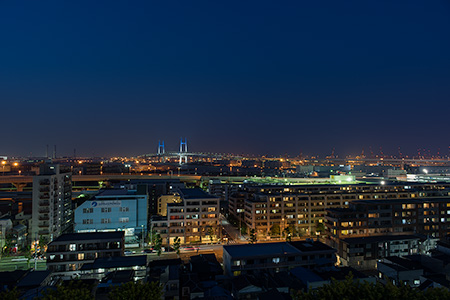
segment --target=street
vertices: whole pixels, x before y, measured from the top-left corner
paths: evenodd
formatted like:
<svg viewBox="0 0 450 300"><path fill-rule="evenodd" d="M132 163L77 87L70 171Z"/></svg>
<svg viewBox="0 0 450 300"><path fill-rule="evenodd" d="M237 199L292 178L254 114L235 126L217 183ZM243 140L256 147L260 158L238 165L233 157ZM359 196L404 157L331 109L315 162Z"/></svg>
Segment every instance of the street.
<svg viewBox="0 0 450 300"><path fill-rule="evenodd" d="M0 271L4 271L25 270L30 268L34 268L35 263L35 259L28 259L22 256L15 256L11 257L2 257L0 260ZM35 270L46 270L46 260L40 259L39 258L36 262L37 269Z"/></svg>

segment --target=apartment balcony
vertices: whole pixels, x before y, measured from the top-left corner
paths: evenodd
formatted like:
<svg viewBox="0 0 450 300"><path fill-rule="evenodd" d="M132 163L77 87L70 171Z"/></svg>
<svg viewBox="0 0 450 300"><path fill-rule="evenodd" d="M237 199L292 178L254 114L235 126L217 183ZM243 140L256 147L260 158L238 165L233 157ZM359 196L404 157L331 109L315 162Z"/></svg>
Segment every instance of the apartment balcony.
<svg viewBox="0 0 450 300"><path fill-rule="evenodd" d="M50 234L49 230L39 230L38 233L40 235L46 235Z"/></svg>
<svg viewBox="0 0 450 300"><path fill-rule="evenodd" d="M40 215L38 219L38 220L43 221L48 221L49 220L49 216L47 215Z"/></svg>
<svg viewBox="0 0 450 300"><path fill-rule="evenodd" d="M42 199L49 199L50 197L49 193L44 193L42 194L41 194L39 198Z"/></svg>
<svg viewBox="0 0 450 300"><path fill-rule="evenodd" d="M50 184L50 180L48 179L43 179L45 180L40 180L39 183L41 185L49 185Z"/></svg>
<svg viewBox="0 0 450 300"><path fill-rule="evenodd" d="M40 222L38 226L40 228L48 228L50 224L47 222L41 222L43 223Z"/></svg>
<svg viewBox="0 0 450 300"><path fill-rule="evenodd" d="M49 192L50 190L48 186L43 186L38 190L41 192Z"/></svg>
<svg viewBox="0 0 450 300"><path fill-rule="evenodd" d="M50 203L49 201L40 201L39 204L39 206L43 207L47 207L51 204Z"/></svg>
<svg viewBox="0 0 450 300"><path fill-rule="evenodd" d="M46 214L47 213L48 214L50 212L49 207L45 207L47 208L42 208L38 210L40 214L41 213Z"/></svg>

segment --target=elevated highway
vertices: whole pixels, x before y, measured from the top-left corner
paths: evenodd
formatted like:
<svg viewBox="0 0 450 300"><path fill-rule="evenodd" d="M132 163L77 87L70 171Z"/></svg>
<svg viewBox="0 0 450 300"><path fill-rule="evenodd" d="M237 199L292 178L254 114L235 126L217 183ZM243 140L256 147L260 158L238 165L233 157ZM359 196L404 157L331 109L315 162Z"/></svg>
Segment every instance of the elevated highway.
<svg viewBox="0 0 450 300"><path fill-rule="evenodd" d="M181 181L194 182L200 180L203 176L189 175L172 175L166 175L150 174L146 175L134 174L105 174L101 175L73 175L71 180L75 182L90 181L99 181L122 180L134 180L157 179L180 179ZM33 180L33 176L25 176L13 175L11 176L0 176L0 183L31 183Z"/></svg>

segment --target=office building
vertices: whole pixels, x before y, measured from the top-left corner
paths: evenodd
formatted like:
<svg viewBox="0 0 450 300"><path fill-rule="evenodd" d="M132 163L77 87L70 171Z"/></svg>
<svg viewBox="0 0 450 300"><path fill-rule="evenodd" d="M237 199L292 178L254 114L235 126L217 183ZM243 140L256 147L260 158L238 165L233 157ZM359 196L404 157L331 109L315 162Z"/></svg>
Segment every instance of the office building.
<svg viewBox="0 0 450 300"><path fill-rule="evenodd" d="M124 231L125 235L126 243L135 243L145 237L147 230L148 217L147 216L147 205L148 201L147 194L138 194L136 190L116 189L106 189L101 191L92 199L86 201L79 206L75 211L75 232L97 232L120 231Z"/></svg>

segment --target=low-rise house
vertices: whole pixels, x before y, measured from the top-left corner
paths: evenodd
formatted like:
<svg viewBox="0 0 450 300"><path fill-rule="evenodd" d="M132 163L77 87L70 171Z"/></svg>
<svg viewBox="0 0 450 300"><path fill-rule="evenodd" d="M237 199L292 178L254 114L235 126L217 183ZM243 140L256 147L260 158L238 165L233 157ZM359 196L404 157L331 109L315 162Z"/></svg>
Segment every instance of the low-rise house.
<svg viewBox="0 0 450 300"><path fill-rule="evenodd" d="M387 257L378 262L377 269L379 273L379 277L382 282L391 281L394 285L398 285L402 282L411 286L412 287L418 287L421 283L420 277L424 275L424 270L423 266L419 263L409 259L398 257Z"/></svg>
<svg viewBox="0 0 450 300"><path fill-rule="evenodd" d="M67 234L63 234L49 244L46 254L47 264L48 269L58 275L69 278L81 274L80 269L86 263L93 263L98 258L124 256L124 231L116 232L79 233Z"/></svg>
<svg viewBox="0 0 450 300"><path fill-rule="evenodd" d="M331 266L335 264L336 260L335 254L336 250L318 241L310 241L285 242L236 245L228 245L223 247L223 263L226 275L231 276L237 276L243 274L251 274L257 271L271 269L276 272L285 271L300 266L311 268L318 266Z"/></svg>
<svg viewBox="0 0 450 300"><path fill-rule="evenodd" d="M312 289L316 289L321 287L324 285L329 284L334 280L341 281L346 280L348 276L352 276L354 281L363 281L372 283L376 283L377 279L374 277L369 277L360 272L355 269L348 267L336 267L320 268L312 270L301 267L298 267L290 270L290 274L301 282L304 290L308 291Z"/></svg>
<svg viewBox="0 0 450 300"><path fill-rule="evenodd" d="M80 269L81 278L90 278L97 279L101 281L107 274L115 271L128 270L134 270L134 281L145 279L147 275L147 255L140 255L138 256L124 256L108 257L98 258L92 263L85 263Z"/></svg>
<svg viewBox="0 0 450 300"><path fill-rule="evenodd" d="M180 291L180 282L182 263L181 259L166 259L164 260L154 260L149 263L150 274L149 281L159 281L163 285L163 289L165 297L171 299L179 299Z"/></svg>
<svg viewBox="0 0 450 300"><path fill-rule="evenodd" d="M354 268L363 270L376 269L376 265L377 261L385 257L410 255L419 253L419 246L421 238L415 235L380 235L382 236L353 237L342 239L339 245L338 252L338 261L341 266L349 266Z"/></svg>

